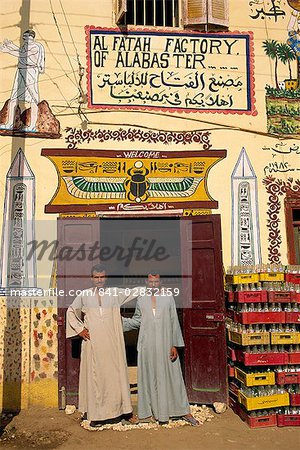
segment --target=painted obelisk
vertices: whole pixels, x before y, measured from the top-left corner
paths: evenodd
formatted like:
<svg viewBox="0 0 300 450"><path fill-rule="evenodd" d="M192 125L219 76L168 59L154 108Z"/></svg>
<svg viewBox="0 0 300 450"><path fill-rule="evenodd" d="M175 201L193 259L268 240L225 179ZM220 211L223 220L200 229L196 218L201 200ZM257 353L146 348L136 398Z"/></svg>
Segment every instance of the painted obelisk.
<svg viewBox="0 0 300 450"><path fill-rule="evenodd" d="M6 177L6 188L4 202L4 212L2 234L1 263L1 288L21 289L31 287L36 287L37 282L36 275L36 261L35 254L27 259L28 243L35 239L35 177L22 150L19 149L11 165Z"/></svg>
<svg viewBox="0 0 300 450"><path fill-rule="evenodd" d="M260 264L261 260L260 230L259 223L258 198L257 177L244 147L242 149L231 176L232 213L231 226L231 261L232 265L238 265L242 266Z"/></svg>

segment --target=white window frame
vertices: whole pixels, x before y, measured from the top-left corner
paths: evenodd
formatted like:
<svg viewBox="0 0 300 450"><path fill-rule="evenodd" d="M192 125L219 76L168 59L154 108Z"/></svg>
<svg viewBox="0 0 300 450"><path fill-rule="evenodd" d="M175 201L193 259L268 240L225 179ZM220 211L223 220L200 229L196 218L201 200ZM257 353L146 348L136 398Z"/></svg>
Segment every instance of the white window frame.
<svg viewBox="0 0 300 450"><path fill-rule="evenodd" d="M126 13L127 11L127 0L115 0L115 12L116 10L115 17L115 21L117 24L120 23L120 22ZM120 2L120 7L119 5Z"/></svg>

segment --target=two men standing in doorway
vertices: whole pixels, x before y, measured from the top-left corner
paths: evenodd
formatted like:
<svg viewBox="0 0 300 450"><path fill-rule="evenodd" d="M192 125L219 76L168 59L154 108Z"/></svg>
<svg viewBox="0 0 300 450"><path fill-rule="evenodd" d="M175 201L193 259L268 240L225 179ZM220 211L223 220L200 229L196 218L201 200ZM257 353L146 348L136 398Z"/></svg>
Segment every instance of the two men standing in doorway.
<svg viewBox="0 0 300 450"><path fill-rule="evenodd" d="M132 423L136 423L137 419L132 413L122 323L120 313L120 306L139 296L136 312L132 319L124 319L124 331L142 326L141 337L138 345L139 357L138 381L139 399L139 414L144 418L151 416L160 421L168 421L170 417L179 416L184 418L192 425L199 424L191 415L182 376L176 346L184 346L178 319L174 299L170 297L165 299L161 295L138 295L145 292L145 287L135 288L130 291L118 288L104 288L107 279L105 268L99 264L92 268L92 279L94 287L84 291L74 301L67 311L67 337L81 336L83 340L81 354L79 386L79 410L86 414L92 426L97 426L106 420L124 416ZM162 351L155 350L153 358L149 360L151 339L156 340ZM156 382L155 377L159 377L158 384L164 379L165 396L161 397L161 392L155 390ZM161 327L166 328L168 339L164 339ZM154 287L152 282L149 274L148 287ZM147 315L148 311L152 311L152 322ZM149 347L147 351L141 344L141 340ZM159 275L154 282L159 287ZM152 395L143 395L150 389ZM146 366L151 367L148 372Z"/></svg>

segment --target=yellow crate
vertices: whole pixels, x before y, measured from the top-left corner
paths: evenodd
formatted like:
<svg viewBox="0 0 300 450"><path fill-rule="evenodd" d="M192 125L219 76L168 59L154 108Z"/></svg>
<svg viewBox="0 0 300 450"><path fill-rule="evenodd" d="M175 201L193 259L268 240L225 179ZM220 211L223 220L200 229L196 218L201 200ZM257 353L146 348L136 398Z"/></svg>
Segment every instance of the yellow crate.
<svg viewBox="0 0 300 450"><path fill-rule="evenodd" d="M253 274L248 274L230 275L226 275L226 282L232 284L242 284L255 283L259 281L259 274L255 273Z"/></svg>
<svg viewBox="0 0 300 450"><path fill-rule="evenodd" d="M300 342L300 332L271 332L271 344L299 344Z"/></svg>
<svg viewBox="0 0 300 450"><path fill-rule="evenodd" d="M259 276L259 281L275 281L281 282L279 281L284 281L284 273L260 273Z"/></svg>
<svg viewBox="0 0 300 450"><path fill-rule="evenodd" d="M270 395L272 396L252 397L248 397L244 394L238 390L238 401L249 411L259 409L274 408L284 406L289 406L289 393Z"/></svg>
<svg viewBox="0 0 300 450"><path fill-rule="evenodd" d="M244 372L244 371L237 367L235 367L235 378L242 382L245 386L252 386L271 385L275 385L275 373L273 372L248 373Z"/></svg>
<svg viewBox="0 0 300 450"><path fill-rule="evenodd" d="M230 341L239 345L244 345L242 346L251 345L266 345L270 343L270 334L271 333L267 332L244 333L232 331L228 331L228 336Z"/></svg>

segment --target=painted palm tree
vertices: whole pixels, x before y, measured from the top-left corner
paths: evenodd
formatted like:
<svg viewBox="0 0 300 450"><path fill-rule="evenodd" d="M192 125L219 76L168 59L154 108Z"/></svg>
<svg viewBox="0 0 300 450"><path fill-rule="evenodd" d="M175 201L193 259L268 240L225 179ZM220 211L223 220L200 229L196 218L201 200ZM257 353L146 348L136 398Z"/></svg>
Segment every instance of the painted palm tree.
<svg viewBox="0 0 300 450"><path fill-rule="evenodd" d="M288 63L289 73L289 77L290 81L292 79L291 62L295 60L296 59L296 55L292 48L288 45L285 43L279 43L277 49L277 54L280 61L284 64Z"/></svg>
<svg viewBox="0 0 300 450"><path fill-rule="evenodd" d="M266 55L270 57L273 60L275 60L275 79L276 89L279 89L278 78L278 48L279 44L278 41L276 41L272 39L273 40L265 40L262 45Z"/></svg>

